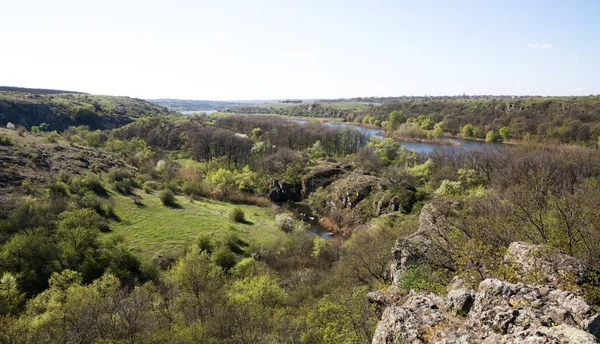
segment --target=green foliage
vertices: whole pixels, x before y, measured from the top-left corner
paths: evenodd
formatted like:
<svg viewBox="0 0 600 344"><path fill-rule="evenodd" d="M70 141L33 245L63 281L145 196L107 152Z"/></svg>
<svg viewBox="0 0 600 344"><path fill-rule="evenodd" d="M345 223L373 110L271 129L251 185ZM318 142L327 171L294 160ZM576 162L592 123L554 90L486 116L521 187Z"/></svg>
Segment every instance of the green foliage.
<svg viewBox="0 0 600 344"><path fill-rule="evenodd" d="M285 213L277 214L275 217L275 222L280 229L287 232L291 231L293 229L295 220L292 214L287 212Z"/></svg>
<svg viewBox="0 0 600 344"><path fill-rule="evenodd" d="M241 208L237 207L234 207L230 212L229 216L231 221L235 222L242 223L246 222L245 214L243 210Z"/></svg>
<svg viewBox="0 0 600 344"><path fill-rule="evenodd" d="M10 136L6 135L0 135L0 146L11 146L14 144L13 141Z"/></svg>
<svg viewBox="0 0 600 344"><path fill-rule="evenodd" d="M449 181L451 180L443 179L439 187L435 192L436 195L441 196L453 196L460 195L462 191L462 186L460 181Z"/></svg>
<svg viewBox="0 0 600 344"><path fill-rule="evenodd" d="M462 135L466 138L470 138L474 137L474 127L472 124L468 123L464 125L461 130Z"/></svg>
<svg viewBox="0 0 600 344"><path fill-rule="evenodd" d="M400 126L401 124L405 123L407 119L405 115L401 111L395 110L390 113L387 125L387 128L388 132L392 133L396 131Z"/></svg>
<svg viewBox="0 0 600 344"><path fill-rule="evenodd" d="M16 315L25 299L25 294L20 292L18 288L17 280L11 273L5 272L0 279L0 317L8 315Z"/></svg>
<svg viewBox="0 0 600 344"><path fill-rule="evenodd" d="M210 254L214 251L215 246L214 245L213 240L210 236L206 234L202 234L196 239L196 243L200 251L202 251L206 252Z"/></svg>
<svg viewBox="0 0 600 344"><path fill-rule="evenodd" d="M436 270L428 264L419 264L408 267L398 282L399 287L406 290L414 290L424 292L442 293L446 291L448 281L442 272Z"/></svg>
<svg viewBox="0 0 600 344"><path fill-rule="evenodd" d="M323 147L320 141L319 140L315 142L311 148L309 154L312 159L317 159L322 157L325 156L325 152Z"/></svg>
<svg viewBox="0 0 600 344"><path fill-rule="evenodd" d="M486 142L494 142L498 141L499 136L492 130L491 130L487 132L485 139Z"/></svg>
<svg viewBox="0 0 600 344"><path fill-rule="evenodd" d="M435 128L427 133L427 136L431 138L440 138L444 136L443 123L444 122L439 122L441 123L436 124Z"/></svg>
<svg viewBox="0 0 600 344"><path fill-rule="evenodd" d="M165 189L161 191L160 191L158 195L158 197L161 201L163 205L167 206L172 207L177 205L177 201L173 192L169 189Z"/></svg>
<svg viewBox="0 0 600 344"><path fill-rule="evenodd" d="M507 141L511 139L510 131L510 127L506 126L500 127L499 134L503 141Z"/></svg>
<svg viewBox="0 0 600 344"><path fill-rule="evenodd" d="M214 263L225 271L228 271L236 265L237 259L234 253L227 247L221 247L214 252L213 252L211 256Z"/></svg>
<svg viewBox="0 0 600 344"><path fill-rule="evenodd" d="M88 174L90 175L74 177L69 184L69 190L72 194L76 194L81 196L90 191L97 195L106 195L106 190L102 182L98 176L93 174Z"/></svg>
<svg viewBox="0 0 600 344"><path fill-rule="evenodd" d="M375 148L375 152L379 158L384 164L388 165L392 163L398 156L399 144L391 138L380 139L373 136L370 140L368 146Z"/></svg>

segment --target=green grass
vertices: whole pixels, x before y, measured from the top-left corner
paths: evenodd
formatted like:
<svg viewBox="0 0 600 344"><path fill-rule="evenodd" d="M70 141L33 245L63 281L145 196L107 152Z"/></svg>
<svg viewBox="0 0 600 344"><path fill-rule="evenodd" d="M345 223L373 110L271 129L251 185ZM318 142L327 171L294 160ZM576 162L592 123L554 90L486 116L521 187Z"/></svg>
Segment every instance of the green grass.
<svg viewBox="0 0 600 344"><path fill-rule="evenodd" d="M240 205L205 199L191 203L187 197L177 196L178 207L171 208L163 205L156 195L147 194L138 190L143 206L139 206L134 203L132 198L117 194L113 194L112 198L115 202L115 210L121 222L114 222L111 227L114 233L123 235L133 251L146 259L151 259L159 255L176 257L182 254L185 248L191 246L199 235L205 233L211 235L217 243L223 236L231 231L230 227L234 226L238 237L248 243L254 242L267 243L272 242L283 234L276 226L274 222L275 213L271 209L248 205ZM245 212L247 223L235 223L229 220L229 212L237 206Z"/></svg>

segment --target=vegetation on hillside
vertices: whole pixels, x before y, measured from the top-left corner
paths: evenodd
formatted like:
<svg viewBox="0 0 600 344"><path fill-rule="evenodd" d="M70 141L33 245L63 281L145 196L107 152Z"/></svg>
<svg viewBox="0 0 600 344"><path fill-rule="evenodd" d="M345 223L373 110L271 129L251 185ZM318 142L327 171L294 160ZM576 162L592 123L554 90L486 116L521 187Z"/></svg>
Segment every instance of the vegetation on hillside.
<svg viewBox="0 0 600 344"><path fill-rule="evenodd" d="M143 100L126 97L106 96L82 94L58 94L42 92L0 91L0 126L5 127L8 122L28 128L46 123L49 130L64 130L71 126L85 125L92 129L110 129L122 126L143 117L173 114L168 109Z"/></svg>
<svg viewBox="0 0 600 344"><path fill-rule="evenodd" d="M367 301L366 292L390 286L390 249L398 237L416 231L419 211L425 203L436 202L447 216L450 229L445 248L427 263L417 262L398 282L402 293L412 289L441 292L453 276L460 276L471 284L492 276L518 281L500 262L509 242L516 240L549 245L574 256L595 269L600 269L600 218L596 215L600 202L600 151L594 147L525 143L518 146L475 150L447 149L419 155L389 138L370 138L356 130L339 130L316 124L301 125L273 116L203 116L142 118L116 129L102 131L76 125L59 132L49 132L43 125L32 131L0 129L5 145L0 145L0 182L3 187L0 202L0 342L23 343L35 342L262 343L370 343L379 311ZM437 128L447 131L445 118L412 116L406 109L384 118L389 132L421 130L432 136ZM587 301L599 306L598 285L593 279L582 286ZM310 232L316 221L333 236L325 238ZM502 138L514 135L510 130L487 130ZM293 213L294 207L309 207L310 212Z"/></svg>
<svg viewBox="0 0 600 344"><path fill-rule="evenodd" d="M267 104L259 106L243 106L230 109L233 113L271 113L288 116L322 117L339 118L348 122L381 126L386 129L391 114L399 110L405 117L404 122L415 123L411 128L404 128L413 136L427 137L427 132L436 129L438 125L445 132L455 135L465 133L464 127L469 125L470 129L465 137L490 140L511 139L534 141L577 142L587 144L596 145L600 134L600 96L587 97L568 97L472 98L424 99L420 98L396 100L387 100L383 103L330 102L304 103L296 105L289 104L285 107L271 107Z"/></svg>

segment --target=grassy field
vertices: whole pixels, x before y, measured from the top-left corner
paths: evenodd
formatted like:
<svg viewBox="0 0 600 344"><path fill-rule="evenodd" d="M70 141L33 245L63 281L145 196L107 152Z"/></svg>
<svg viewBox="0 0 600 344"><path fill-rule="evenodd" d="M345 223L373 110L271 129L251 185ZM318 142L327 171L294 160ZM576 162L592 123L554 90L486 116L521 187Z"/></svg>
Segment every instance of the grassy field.
<svg viewBox="0 0 600 344"><path fill-rule="evenodd" d="M270 209L249 205L236 205L229 203L205 199L191 203L188 197L177 196L179 207L172 208L164 206L156 196L138 191L144 206L139 206L134 203L132 198L117 194L113 195L116 212L121 221L111 225L113 233L122 234L134 252L147 259L152 259L160 255L176 257L182 253L185 247L189 247L200 234L209 234L216 243L233 230L243 241L248 242L266 243L275 241L282 233L276 226L274 222L275 213ZM243 224L233 222L229 220L229 213L235 206L238 206L245 212L247 223ZM235 230L230 229L235 226Z"/></svg>

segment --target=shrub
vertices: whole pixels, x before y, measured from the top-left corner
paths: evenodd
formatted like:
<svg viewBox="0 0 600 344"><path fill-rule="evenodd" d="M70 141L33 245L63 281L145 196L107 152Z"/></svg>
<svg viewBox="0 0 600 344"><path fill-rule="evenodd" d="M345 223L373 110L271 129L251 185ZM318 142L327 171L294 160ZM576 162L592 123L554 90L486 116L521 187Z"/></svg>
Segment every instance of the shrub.
<svg viewBox="0 0 600 344"><path fill-rule="evenodd" d="M98 195L103 195L107 193L99 177L91 174L85 177L77 177L73 179L70 183L69 188L71 193L81 195L85 194L88 190Z"/></svg>
<svg viewBox="0 0 600 344"><path fill-rule="evenodd" d="M159 184L157 182L153 181L148 181L144 183L142 187L143 189L146 193L150 193L154 190L156 190L159 188Z"/></svg>
<svg viewBox="0 0 600 344"><path fill-rule="evenodd" d="M61 138L60 134L57 133L57 131L51 131L46 137L47 141L51 143L56 143Z"/></svg>
<svg viewBox="0 0 600 344"><path fill-rule="evenodd" d="M290 231L293 229L294 225L294 219L291 213L282 213L281 214L277 214L275 218L275 221L278 227L282 230L286 231Z"/></svg>
<svg viewBox="0 0 600 344"><path fill-rule="evenodd" d="M5 146L9 146L13 145L13 141L12 140L9 136L5 135L0 135L0 145Z"/></svg>
<svg viewBox="0 0 600 344"><path fill-rule="evenodd" d="M441 181L441 183L439 188L435 191L435 194L438 195L443 196L458 195L461 193L462 189L461 182L459 181L452 181L445 179Z"/></svg>
<svg viewBox="0 0 600 344"><path fill-rule="evenodd" d="M244 211L240 208L238 207L236 207L232 209L230 213L230 219L235 222L239 223L243 223L246 222L245 215Z"/></svg>
<svg viewBox="0 0 600 344"><path fill-rule="evenodd" d="M214 244L212 239L209 235L205 234L203 234L197 238L196 243L199 249L208 253L212 253L214 249Z"/></svg>
<svg viewBox="0 0 600 344"><path fill-rule="evenodd" d="M222 268L223 270L228 271L236 265L236 256L232 251L225 247L221 247L221 248L214 252L212 255L213 262Z"/></svg>
<svg viewBox="0 0 600 344"><path fill-rule="evenodd" d="M160 192L158 196L162 203L166 206L175 206L176 204L176 199L174 193L169 189L165 189Z"/></svg>
<svg viewBox="0 0 600 344"><path fill-rule="evenodd" d="M131 194L133 191L133 184L129 178L125 178L125 179L119 181L115 181L114 184L115 189L120 193L126 195Z"/></svg>

